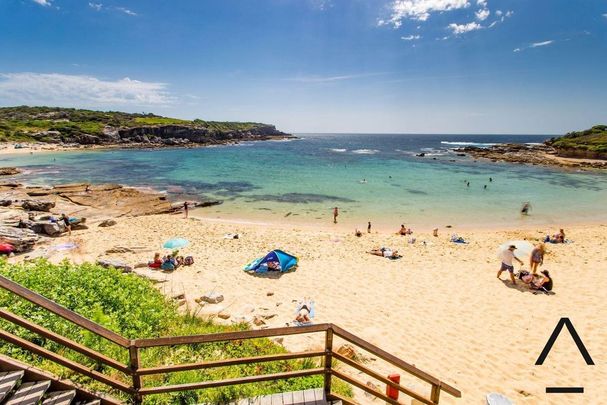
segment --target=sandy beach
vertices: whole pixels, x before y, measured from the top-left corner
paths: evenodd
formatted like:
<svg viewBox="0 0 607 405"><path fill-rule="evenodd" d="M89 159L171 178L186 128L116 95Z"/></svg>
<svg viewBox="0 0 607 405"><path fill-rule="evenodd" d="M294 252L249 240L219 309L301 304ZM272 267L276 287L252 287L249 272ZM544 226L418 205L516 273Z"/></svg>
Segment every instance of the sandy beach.
<svg viewBox="0 0 607 405"><path fill-rule="evenodd" d="M179 214L118 219L118 225L99 229L93 221L89 228L51 241L51 246L71 241L79 245L77 250L56 252L48 257L54 262L67 257L77 262L94 260L101 256L123 260L132 265L150 260L165 240L177 236L187 238L191 244L180 253L195 256L195 265L169 273L136 268L137 273L162 281L157 286L169 296L185 293L188 307L206 317L228 312L232 317L217 322L249 320L256 314L276 314L261 327L283 326L292 319L297 300L308 296L316 302L316 322L335 323L462 390L463 396L458 402L444 393L441 403L481 404L489 391L503 393L518 404L555 403L600 403L607 394L607 360L601 349L607 342L605 334L604 288L607 284L607 224L566 228L571 244L549 245L544 268L549 269L554 279L554 295L534 294L521 284L513 288L504 273L497 281L497 247L505 241L523 239L533 241L555 231L552 227L520 230L483 230L459 232L470 244L460 245L449 242L450 234L458 231L441 229L439 238L435 238L429 233L414 234L417 243L408 245L407 238L387 233L364 234L360 239L341 228L314 230L284 224L280 226L226 223L195 218L185 219ZM245 264L276 247L299 256L299 268L278 278L255 277L241 270ZM533 366L560 317L569 317L595 361L596 366L587 366L566 331L561 335L543 366ZM364 252L383 245L398 249L404 258L393 262ZM225 302L201 308L194 300L209 291L219 292L225 296ZM545 386L585 386L586 394L544 394ZM314 338L284 339L285 346L294 351L320 344ZM404 383L425 394L426 386L403 377ZM389 373L395 370L377 361L372 361L371 367ZM107 250L117 246L130 248L133 252L106 254ZM224 239L225 233L240 233L241 239ZM357 399L365 404L371 399L357 392Z"/></svg>

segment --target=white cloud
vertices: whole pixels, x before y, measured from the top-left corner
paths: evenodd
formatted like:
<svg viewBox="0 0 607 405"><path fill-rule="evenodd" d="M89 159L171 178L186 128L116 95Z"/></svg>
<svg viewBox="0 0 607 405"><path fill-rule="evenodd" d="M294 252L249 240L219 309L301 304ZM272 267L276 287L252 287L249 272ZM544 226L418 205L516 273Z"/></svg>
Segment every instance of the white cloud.
<svg viewBox="0 0 607 405"><path fill-rule="evenodd" d="M51 0L31 0L38 4L42 6L43 6L47 7L52 5L52 4Z"/></svg>
<svg viewBox="0 0 607 405"><path fill-rule="evenodd" d="M169 94L165 83L145 82L125 78L115 81L99 79L95 77L83 75L70 75L54 73L37 73L24 72L20 73L0 73L0 99L9 100L12 104L61 105L100 106L124 106L129 105L136 106L167 105L172 103L176 100Z"/></svg>
<svg viewBox="0 0 607 405"><path fill-rule="evenodd" d="M493 28L496 24L497 26L498 21L494 21L487 27L489 28Z"/></svg>
<svg viewBox="0 0 607 405"><path fill-rule="evenodd" d="M379 25L390 24L397 28L402 25L403 20L409 19L421 21L425 21L430 17L431 13L438 12L442 12L456 10L466 8L470 6L469 0L394 0L390 6L390 11L391 15L388 21L382 20L378 22Z"/></svg>
<svg viewBox="0 0 607 405"><path fill-rule="evenodd" d="M348 80L370 77L384 75L387 73L364 73L362 74L350 74L346 75L324 76L318 76L314 75L310 76L300 76L293 78L287 80L303 83L321 83L334 82Z"/></svg>
<svg viewBox="0 0 607 405"><path fill-rule="evenodd" d="M503 13L501 9L500 11L499 9L495 11L496 16L502 16Z"/></svg>
<svg viewBox="0 0 607 405"><path fill-rule="evenodd" d="M607 18L607 13L605 13L601 15L604 17Z"/></svg>
<svg viewBox="0 0 607 405"><path fill-rule="evenodd" d="M548 40L546 41L532 43L529 45L525 47L520 48L516 48L512 51L515 52L520 52L525 50L526 49L541 47L547 46L552 44L556 42L555 40Z"/></svg>
<svg viewBox="0 0 607 405"><path fill-rule="evenodd" d="M477 0L477 5L483 8L487 8L487 0Z"/></svg>
<svg viewBox="0 0 607 405"><path fill-rule="evenodd" d="M401 36L401 39L407 41L418 40L422 37L419 35L410 35L408 36Z"/></svg>
<svg viewBox="0 0 607 405"><path fill-rule="evenodd" d="M459 24L451 23L447 28L452 30L453 34L457 35L473 31L478 30L483 28L484 27L476 22L469 22L471 23L463 24Z"/></svg>
<svg viewBox="0 0 607 405"><path fill-rule="evenodd" d="M480 21L484 21L485 20L489 17L490 13L489 9L485 9L487 8L479 10L475 13L476 18Z"/></svg>
<svg viewBox="0 0 607 405"><path fill-rule="evenodd" d="M533 48L540 47L550 45L554 43L554 40L549 40L540 42L534 43L533 43L528 47Z"/></svg>
<svg viewBox="0 0 607 405"><path fill-rule="evenodd" d="M505 17L511 17L514 13L514 11L510 10L506 12Z"/></svg>
<svg viewBox="0 0 607 405"><path fill-rule="evenodd" d="M137 16L138 14L126 8L122 7L116 7L116 10L120 11L130 16Z"/></svg>
<svg viewBox="0 0 607 405"><path fill-rule="evenodd" d="M97 11L99 11L103 8L103 4L101 3L95 3L89 2L88 5L93 9Z"/></svg>

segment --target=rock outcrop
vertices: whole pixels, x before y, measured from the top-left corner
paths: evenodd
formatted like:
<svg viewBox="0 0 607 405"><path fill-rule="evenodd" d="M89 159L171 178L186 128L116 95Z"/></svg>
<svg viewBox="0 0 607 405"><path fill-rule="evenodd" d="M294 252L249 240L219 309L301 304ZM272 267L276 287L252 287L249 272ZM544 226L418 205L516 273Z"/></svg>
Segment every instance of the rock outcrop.
<svg viewBox="0 0 607 405"><path fill-rule="evenodd" d="M3 167L1 168L0 169L0 176L6 176L15 175L21 173L21 170L17 168L13 167Z"/></svg>
<svg viewBox="0 0 607 405"><path fill-rule="evenodd" d="M488 159L494 162L500 161L512 163L519 163L537 165L553 166L577 168L607 169L607 161L595 161L583 160L569 161L558 158L559 153L555 148L549 145L504 144L500 144L485 148L470 146L455 149L456 152L470 155L475 158L479 158Z"/></svg>
<svg viewBox="0 0 607 405"><path fill-rule="evenodd" d="M55 202L50 201L36 200L26 200L22 202L22 209L29 211L35 211L48 212L55 207Z"/></svg>
<svg viewBox="0 0 607 405"><path fill-rule="evenodd" d="M18 228L14 227L0 226L0 241L8 243L12 245L17 253L26 252L32 249L39 238L37 234L30 229Z"/></svg>

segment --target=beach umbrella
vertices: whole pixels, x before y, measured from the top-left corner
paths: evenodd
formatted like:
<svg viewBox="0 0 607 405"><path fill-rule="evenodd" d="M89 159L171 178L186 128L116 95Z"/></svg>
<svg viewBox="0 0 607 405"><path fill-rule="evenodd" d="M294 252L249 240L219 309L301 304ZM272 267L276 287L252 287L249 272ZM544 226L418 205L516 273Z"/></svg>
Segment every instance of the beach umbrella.
<svg viewBox="0 0 607 405"><path fill-rule="evenodd" d="M182 238L173 238L168 240L163 244L163 248L170 249L179 249L184 247L188 245L189 243L190 242L186 239Z"/></svg>
<svg viewBox="0 0 607 405"><path fill-rule="evenodd" d="M516 246L516 250L514 252L515 256L519 258L524 258L530 256L533 249L534 249L534 245L527 241L523 240L516 240L512 241L509 241L501 245L498 249L498 257L501 257L502 253L512 245Z"/></svg>

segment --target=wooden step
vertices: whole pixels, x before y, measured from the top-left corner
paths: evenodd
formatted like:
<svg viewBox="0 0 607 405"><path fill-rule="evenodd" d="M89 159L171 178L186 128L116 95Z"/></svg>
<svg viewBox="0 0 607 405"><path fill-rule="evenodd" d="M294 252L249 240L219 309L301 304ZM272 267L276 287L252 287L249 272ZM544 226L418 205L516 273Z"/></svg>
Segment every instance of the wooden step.
<svg viewBox="0 0 607 405"><path fill-rule="evenodd" d="M5 403L5 405L36 405L40 401L51 384L51 381L39 381L37 382L28 382L20 385L19 387L10 397Z"/></svg>
<svg viewBox="0 0 607 405"><path fill-rule="evenodd" d="M8 371L4 372L0 372L0 404L13 389L16 385L22 378L25 372L22 371Z"/></svg>
<svg viewBox="0 0 607 405"><path fill-rule="evenodd" d="M58 391L50 393L42 402L42 405L70 405L72 401L76 395L76 390L69 390L67 391Z"/></svg>

